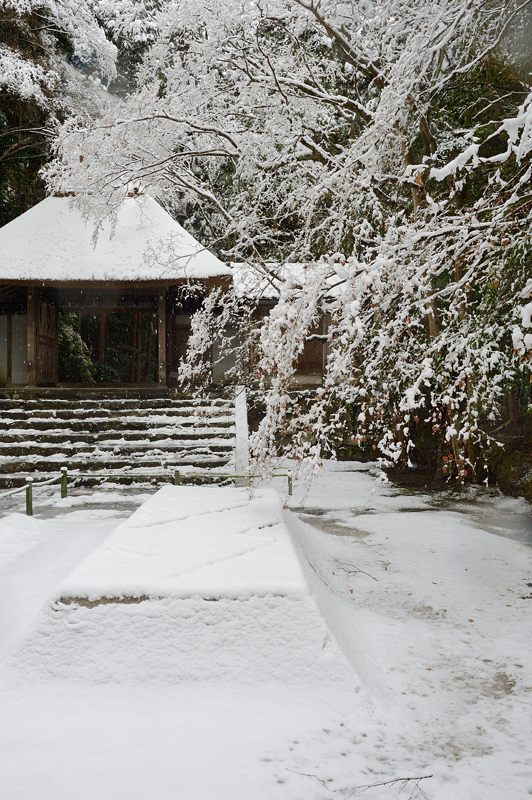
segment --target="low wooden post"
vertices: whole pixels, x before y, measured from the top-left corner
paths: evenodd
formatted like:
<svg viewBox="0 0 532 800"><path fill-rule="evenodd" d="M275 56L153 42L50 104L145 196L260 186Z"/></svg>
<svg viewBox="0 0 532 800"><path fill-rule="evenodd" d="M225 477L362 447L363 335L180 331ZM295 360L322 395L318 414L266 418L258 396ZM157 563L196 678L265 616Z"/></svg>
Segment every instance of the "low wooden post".
<svg viewBox="0 0 532 800"><path fill-rule="evenodd" d="M176 486L181 485L181 476L179 470L176 470L175 473L174 478L174 482Z"/></svg>
<svg viewBox="0 0 532 800"><path fill-rule="evenodd" d="M26 515L31 516L33 515L33 478L29 477L26 480Z"/></svg>
<svg viewBox="0 0 532 800"><path fill-rule="evenodd" d="M61 498L63 499L67 498L68 494L68 470L66 466L62 466L61 469Z"/></svg>
<svg viewBox="0 0 532 800"><path fill-rule="evenodd" d="M292 496L293 492L293 479L292 472L293 471L289 470L287 475L288 483L288 492L289 496Z"/></svg>

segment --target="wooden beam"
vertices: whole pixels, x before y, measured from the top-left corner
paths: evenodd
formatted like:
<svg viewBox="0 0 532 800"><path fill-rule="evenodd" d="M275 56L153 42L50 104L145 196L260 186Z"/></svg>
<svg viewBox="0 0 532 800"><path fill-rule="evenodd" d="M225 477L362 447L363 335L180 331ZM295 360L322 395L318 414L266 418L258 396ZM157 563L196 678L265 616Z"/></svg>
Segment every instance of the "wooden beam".
<svg viewBox="0 0 532 800"><path fill-rule="evenodd" d="M205 278L178 278L171 281L148 280L144 281L133 281L119 280L115 281L103 280L86 281L80 280L51 280L35 279L29 280L12 278L8 279L0 279L0 285L7 285L14 286L23 285L27 286L78 289L85 291L92 289L99 292L121 289L133 291L159 290L171 286L179 287L198 284L204 287L207 291L214 288L230 289L232 285L232 275L222 275Z"/></svg>
<svg viewBox="0 0 532 800"><path fill-rule="evenodd" d="M166 324L166 292L165 288L160 288L158 295L158 381L159 385L166 386L167 382L166 351L166 333L167 329Z"/></svg>
<svg viewBox="0 0 532 800"><path fill-rule="evenodd" d="M37 289L33 287L28 287L27 302L27 384L31 386L35 386L37 377L37 363L36 340L36 318L37 296Z"/></svg>

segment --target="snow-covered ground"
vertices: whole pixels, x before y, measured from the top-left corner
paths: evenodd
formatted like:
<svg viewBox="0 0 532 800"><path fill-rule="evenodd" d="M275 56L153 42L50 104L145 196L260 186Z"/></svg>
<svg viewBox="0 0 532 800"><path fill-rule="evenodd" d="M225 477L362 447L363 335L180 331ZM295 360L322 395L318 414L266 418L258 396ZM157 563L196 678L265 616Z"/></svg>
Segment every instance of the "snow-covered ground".
<svg viewBox="0 0 532 800"><path fill-rule="evenodd" d="M313 800L359 796L363 787L402 778L433 777L368 788L370 798L425 797L435 800L512 800L532 795L532 754L529 743L532 697L532 537L526 503L487 495L433 496L399 492L370 475L365 464L328 464L308 493L298 488L290 503L299 515L283 510L267 490L247 504L243 490L211 489L197 502L188 488L166 489L167 499L117 495L70 498L66 501L45 500L39 520L11 514L0 520L0 796L14 800L92 798L175 800ZM168 496L182 498L177 509Z"/></svg>
<svg viewBox="0 0 532 800"><path fill-rule="evenodd" d="M430 773L436 776L422 785L428 798L490 800L502 797L521 798L532 794L532 751L529 738L532 707L532 527L528 503L478 491L432 495L403 492L377 481L364 464L328 465L307 497L295 496L293 503L312 526L297 524L295 533L302 544L319 586L331 588L325 603L336 605L328 620L373 697L387 710L390 727L396 726L395 746L385 752L395 765L387 770L401 772L401 754L407 771Z"/></svg>

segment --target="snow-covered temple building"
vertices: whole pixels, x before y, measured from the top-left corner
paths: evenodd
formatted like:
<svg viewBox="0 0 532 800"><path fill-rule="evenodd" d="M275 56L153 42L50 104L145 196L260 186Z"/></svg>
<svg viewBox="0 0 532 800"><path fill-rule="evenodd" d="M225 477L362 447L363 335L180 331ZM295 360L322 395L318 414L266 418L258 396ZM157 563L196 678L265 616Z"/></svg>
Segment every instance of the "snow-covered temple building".
<svg viewBox="0 0 532 800"><path fill-rule="evenodd" d="M187 347L191 316L211 288L231 286L231 270L183 229L151 196L139 195L125 198L114 220L107 220L95 235L94 223L85 220L80 210L69 197L49 197L0 229L0 385L39 386L101 384L148 386L176 386L178 363Z"/></svg>
<svg viewBox="0 0 532 800"><path fill-rule="evenodd" d="M187 351L193 314L203 306L206 296L215 289L234 293L248 300L258 323L278 301L278 288L261 282L246 265L226 265L188 234L151 196L136 195L125 198L114 214L97 229L70 197L49 197L0 229L0 490L22 485L27 476L57 477L59 466L66 465L76 481L125 483L171 479L188 472L207 481L212 470L243 470L236 431L237 401L229 385L233 366L251 372L257 354L247 351L237 325L224 331L235 345L227 351L214 337L205 353L203 376L211 386L199 400L180 396L178 377L180 364ZM300 355L294 389L313 386L321 381L324 346L320 337L310 337ZM239 393L239 426L245 417Z"/></svg>

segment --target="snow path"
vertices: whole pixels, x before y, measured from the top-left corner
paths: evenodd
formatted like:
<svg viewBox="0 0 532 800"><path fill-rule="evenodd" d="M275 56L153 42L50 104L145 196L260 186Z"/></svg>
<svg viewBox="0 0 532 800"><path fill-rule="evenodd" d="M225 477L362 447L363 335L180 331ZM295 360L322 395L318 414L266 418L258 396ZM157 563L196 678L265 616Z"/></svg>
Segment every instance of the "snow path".
<svg viewBox="0 0 532 800"><path fill-rule="evenodd" d="M94 800L101 797L116 800L296 800L321 798L320 784L312 776L325 764L332 775L366 774L380 768L377 760L352 751L358 727L370 724L372 705L361 691L360 682L330 638L306 585L282 518L281 503L273 491L259 492L251 502L241 503L246 490L166 486L105 538L116 520L94 518L94 512L70 512L98 528L92 535L76 526L77 545L69 546L67 520L13 565L11 585L20 581L14 607L40 571L39 583L13 629L20 644L0 673L0 796L16 800ZM137 591L138 601L88 604L69 599L68 589L77 595L116 596L117 579L126 593ZM158 588L157 579L175 596L148 598L139 594ZM204 543L208 535L210 544L191 551L189 544ZM38 612L38 625L30 627Z"/></svg>
<svg viewBox="0 0 532 800"><path fill-rule="evenodd" d="M233 593L239 576L239 595L264 578L264 547L199 565L202 548L168 564L156 552L164 553L173 516L180 529L205 541L222 529L229 509L200 506L194 524L178 510L147 504L106 541L102 530L117 523L122 492L110 494L117 509L78 509L84 498L69 497L70 512L40 544L41 530L5 539L4 569L24 606L25 623L17 627L17 660L0 671L0 796L15 800L81 800L177 800L322 800L359 795L354 788L410 775L432 775L420 788L380 787L366 793L374 800L494 800L532 797L532 760L529 741L532 710L532 536L527 504L485 492L434 495L405 492L375 480L367 464L326 464L307 495L298 487L290 504L310 526L288 511L282 516L298 546L305 574L332 632L360 676L330 683L330 666L318 663L332 649L312 619L306 643L298 635L304 627L295 602L273 596L245 601ZM115 565L127 563L121 578L127 591L146 592L156 571L171 580L181 595L143 602L85 607L58 604L38 637L33 621L48 598L68 590L113 594ZM232 516L245 537L276 538L276 526L251 528L236 494ZM152 572L135 568L145 549L139 527L149 532ZM289 657L295 645L315 654L307 673ZM80 539L80 553L67 538L68 553L58 553L68 520ZM93 548L85 526L91 518L103 546ZM65 508L57 501L45 509L48 517ZM242 581L246 564L261 568ZM204 595L205 587L217 585L218 597ZM185 646L176 659L175 641ZM13 631L18 610L12 605ZM281 496L286 482L277 481Z"/></svg>
<svg viewBox="0 0 532 800"><path fill-rule="evenodd" d="M70 520L56 520L54 525L42 525L39 520L24 518L29 529L38 528L37 536L32 547L0 571L0 618L2 622L0 629L0 666L11 655L31 628L33 623L58 582L68 574L74 566L82 560L110 534L119 521L115 518L103 519L83 514L83 524L75 524Z"/></svg>
<svg viewBox="0 0 532 800"><path fill-rule="evenodd" d="M323 800L331 796L312 776L326 769L328 775L364 776L367 782L373 781L364 752L364 740L354 731L349 718L361 729L368 721L359 704L347 704L340 715L335 707L335 697L318 698L265 684L260 691L219 684L169 687L71 686L29 685L2 698L0 721L0 794L7 800L195 800ZM370 800L390 800L390 795L373 793ZM383 767L373 758L373 769Z"/></svg>

